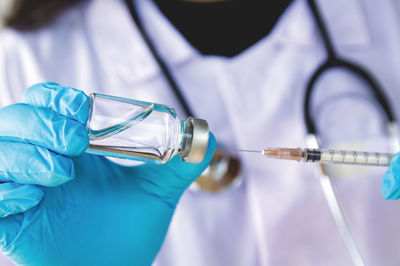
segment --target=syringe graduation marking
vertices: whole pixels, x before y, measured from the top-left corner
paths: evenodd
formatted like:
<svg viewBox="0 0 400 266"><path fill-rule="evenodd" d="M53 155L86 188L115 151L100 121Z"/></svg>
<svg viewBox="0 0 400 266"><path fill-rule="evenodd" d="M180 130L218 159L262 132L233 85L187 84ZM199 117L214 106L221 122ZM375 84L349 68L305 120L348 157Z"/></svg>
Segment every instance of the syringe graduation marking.
<svg viewBox="0 0 400 266"><path fill-rule="evenodd" d="M390 160L394 155L387 153L380 153L372 152L374 153L351 151L347 151L339 150L341 151L327 150L321 150L321 158L320 162L328 164L341 164L354 165L377 166L389 166ZM305 157L305 161L309 161L306 159Z"/></svg>

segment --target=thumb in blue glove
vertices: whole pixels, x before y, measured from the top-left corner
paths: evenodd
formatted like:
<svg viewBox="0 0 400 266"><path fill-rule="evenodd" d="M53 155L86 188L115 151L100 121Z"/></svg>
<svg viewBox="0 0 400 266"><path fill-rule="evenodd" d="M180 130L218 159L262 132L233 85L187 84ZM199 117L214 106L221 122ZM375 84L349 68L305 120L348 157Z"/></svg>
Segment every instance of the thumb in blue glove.
<svg viewBox="0 0 400 266"><path fill-rule="evenodd" d="M381 190L382 188L382 193L385 198L385 199L392 200L399 199L400 197L400 153L398 153L392 158L388 169L383 178L382 185Z"/></svg>

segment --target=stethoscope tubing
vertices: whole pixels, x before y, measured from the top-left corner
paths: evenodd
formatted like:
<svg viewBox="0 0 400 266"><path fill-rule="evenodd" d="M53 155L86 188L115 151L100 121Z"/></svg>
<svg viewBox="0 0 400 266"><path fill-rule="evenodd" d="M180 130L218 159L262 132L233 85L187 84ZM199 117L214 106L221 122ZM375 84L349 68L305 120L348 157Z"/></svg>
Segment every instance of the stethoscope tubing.
<svg viewBox="0 0 400 266"><path fill-rule="evenodd" d="M335 51L334 47L328 32L326 24L324 22L315 0L306 0L309 6L313 17L315 21L327 54L327 58L317 69L311 77L306 86L306 90L304 98L303 110L306 129L308 134L312 134L317 135L317 129L313 121L311 113L312 113L311 106L315 84L322 75L331 69L338 68L346 69L358 76L368 84L370 89L375 97L376 100L382 108L386 115L389 123L395 123L395 117L388 99L385 94L383 89L374 77L366 70L361 66L339 57Z"/></svg>
<svg viewBox="0 0 400 266"><path fill-rule="evenodd" d="M379 85L375 78L364 69L360 66L356 64L346 60L338 58L328 58L325 62L320 65L314 73L307 84L304 99L303 109L306 128L308 134L313 134L317 135L317 129L314 122L312 118L312 106L313 94L316 90L314 89L318 80L328 71L337 68L341 68L349 71L359 77L367 83L373 94L376 100L379 104L384 112L387 118L389 123L395 122L395 118L391 107L387 98L382 89Z"/></svg>

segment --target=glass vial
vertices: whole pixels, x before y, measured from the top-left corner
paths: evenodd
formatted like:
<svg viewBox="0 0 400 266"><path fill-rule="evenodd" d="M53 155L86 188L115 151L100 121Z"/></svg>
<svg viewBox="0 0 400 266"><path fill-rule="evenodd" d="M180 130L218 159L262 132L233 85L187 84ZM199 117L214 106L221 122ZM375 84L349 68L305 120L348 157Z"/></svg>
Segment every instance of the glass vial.
<svg viewBox="0 0 400 266"><path fill-rule="evenodd" d="M190 117L184 121L179 120L174 109L165 105L134 100L94 93L89 96L90 101L89 118L87 125L87 129L89 136L89 147L87 152L94 154L154 163L164 163L171 159L176 154L180 155L184 161L195 163L202 161L207 149L209 134L209 129L207 121Z"/></svg>

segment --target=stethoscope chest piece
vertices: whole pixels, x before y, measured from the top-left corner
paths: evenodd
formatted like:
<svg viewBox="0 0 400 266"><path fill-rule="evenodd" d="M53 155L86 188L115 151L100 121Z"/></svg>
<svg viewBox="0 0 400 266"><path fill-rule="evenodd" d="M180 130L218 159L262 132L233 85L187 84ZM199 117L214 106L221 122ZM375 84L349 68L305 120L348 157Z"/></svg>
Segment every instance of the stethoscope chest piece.
<svg viewBox="0 0 400 266"><path fill-rule="evenodd" d="M238 186L244 181L241 174L241 163L239 159L220 149L217 149L215 153L209 166L196 181L191 185L190 190L193 191L199 191L209 193L219 193Z"/></svg>

